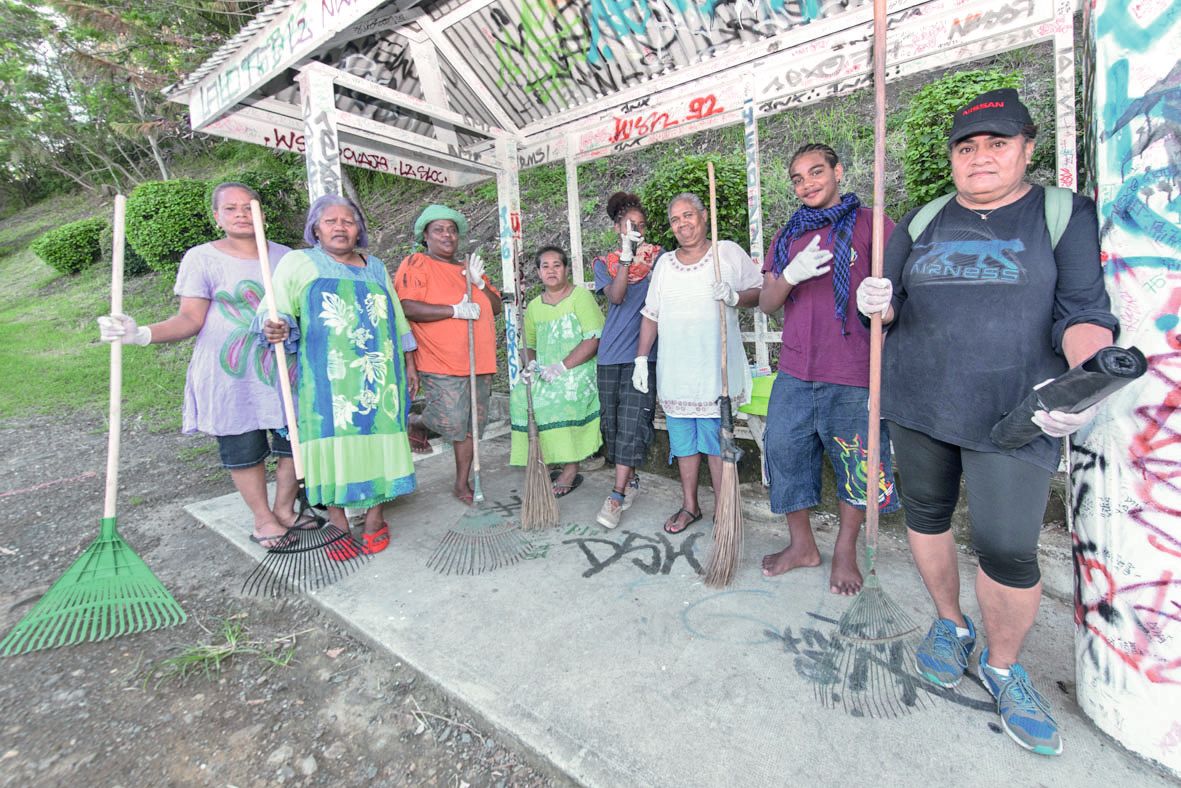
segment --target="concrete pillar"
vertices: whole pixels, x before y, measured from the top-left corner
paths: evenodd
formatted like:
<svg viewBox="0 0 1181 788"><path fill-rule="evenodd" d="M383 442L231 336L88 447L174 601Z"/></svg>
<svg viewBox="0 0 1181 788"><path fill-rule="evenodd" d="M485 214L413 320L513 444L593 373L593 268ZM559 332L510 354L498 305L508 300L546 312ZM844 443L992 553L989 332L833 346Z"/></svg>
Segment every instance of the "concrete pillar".
<svg viewBox="0 0 1181 788"><path fill-rule="evenodd" d="M520 371L520 343L524 340L517 328L517 300L520 296L516 295L515 276L516 266L521 265L522 245L523 241L520 211L519 180L519 167L516 142L508 139L501 139L496 142L497 180L499 223L499 237L503 285L507 367L510 387L516 386Z"/></svg>
<svg viewBox="0 0 1181 788"><path fill-rule="evenodd" d="M304 71L299 76L300 95L305 129L304 140L307 181L310 202L326 194L342 194L340 148L337 129L334 87L331 77L315 71Z"/></svg>
<svg viewBox="0 0 1181 788"><path fill-rule="evenodd" d="M1150 360L1149 374L1106 402L1090 428L1077 436L1070 453L1076 596L1076 663L1078 700L1095 724L1130 749L1181 775L1181 411L1181 104L1181 5L1173 0L1095 0L1088 30L1093 58L1089 64L1091 121L1087 168L1098 207L1106 282L1121 325L1120 345L1137 345Z"/></svg>

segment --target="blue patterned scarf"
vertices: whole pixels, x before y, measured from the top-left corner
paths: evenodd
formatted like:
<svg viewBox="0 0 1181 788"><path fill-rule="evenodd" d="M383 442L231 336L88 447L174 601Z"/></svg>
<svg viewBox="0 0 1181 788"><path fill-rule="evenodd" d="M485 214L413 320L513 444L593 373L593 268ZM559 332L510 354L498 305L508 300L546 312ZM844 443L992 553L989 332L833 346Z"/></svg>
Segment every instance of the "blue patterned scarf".
<svg viewBox="0 0 1181 788"><path fill-rule="evenodd" d="M834 258L831 269L832 273L835 308L835 318L841 322L843 335L848 333L844 326L850 289L850 278L849 267L852 254L852 236L860 201L854 193L843 195L840 203L830 208L818 209L802 206L792 215L783 231L779 234L774 249L774 272L779 277L788 263L791 242L798 239L806 232L832 224L828 239Z"/></svg>

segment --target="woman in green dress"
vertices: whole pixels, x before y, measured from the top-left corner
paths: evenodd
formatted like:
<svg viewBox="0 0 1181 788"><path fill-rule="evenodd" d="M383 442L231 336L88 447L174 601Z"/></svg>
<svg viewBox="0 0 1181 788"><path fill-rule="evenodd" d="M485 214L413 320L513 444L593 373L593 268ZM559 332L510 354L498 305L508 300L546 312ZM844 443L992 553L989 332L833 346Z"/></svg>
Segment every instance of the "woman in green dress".
<svg viewBox="0 0 1181 788"><path fill-rule="evenodd" d="M313 248L287 253L274 276L273 287L282 322L266 321L264 332L271 342L289 339L298 342L297 420L309 503L327 507L330 521L343 530L349 526L343 507L366 509L361 549L370 554L384 550L389 545L389 530L382 513L383 503L415 490L415 476L406 429L410 400L418 385L413 359L414 340L384 263L374 255L362 253L368 242L364 219L358 207L347 198L326 194L311 205L304 238Z"/></svg>
<svg viewBox="0 0 1181 788"><path fill-rule="evenodd" d="M531 376L534 413L539 432L541 453L547 464L563 464L562 470L553 474L554 493L560 498L577 488L582 481L578 462L594 453L601 445L595 358L604 322L603 316L591 292L570 282L568 258L560 247L546 246L538 250L534 261L545 290L529 303L524 316L524 339L529 362L523 374ZM525 466L528 454L528 426L526 392L521 384L512 390L510 402L512 432L511 465Z"/></svg>

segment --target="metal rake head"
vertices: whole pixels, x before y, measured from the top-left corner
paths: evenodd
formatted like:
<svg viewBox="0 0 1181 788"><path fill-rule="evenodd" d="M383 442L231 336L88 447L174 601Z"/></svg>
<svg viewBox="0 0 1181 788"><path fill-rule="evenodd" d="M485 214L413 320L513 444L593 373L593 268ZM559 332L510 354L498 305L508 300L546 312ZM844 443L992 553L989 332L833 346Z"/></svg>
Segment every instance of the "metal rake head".
<svg viewBox="0 0 1181 788"><path fill-rule="evenodd" d="M516 563L524 557L531 543L516 524L505 521L493 513L474 510L446 532L426 564L428 568L445 575L456 574L476 575Z"/></svg>
<svg viewBox="0 0 1181 788"><path fill-rule="evenodd" d="M279 544L271 548L243 582L242 593L258 596L276 597L315 590L332 584L358 570L370 557L363 549L362 543L353 536L349 530L327 524L315 530L291 530Z"/></svg>
<svg viewBox="0 0 1181 788"><path fill-rule="evenodd" d="M857 597L838 623L836 632L831 638L823 656L814 670L815 692L824 706L831 708L841 707L852 716L893 719L929 705L928 694L915 669L915 651L921 632L912 619L882 590L876 574L870 573Z"/></svg>

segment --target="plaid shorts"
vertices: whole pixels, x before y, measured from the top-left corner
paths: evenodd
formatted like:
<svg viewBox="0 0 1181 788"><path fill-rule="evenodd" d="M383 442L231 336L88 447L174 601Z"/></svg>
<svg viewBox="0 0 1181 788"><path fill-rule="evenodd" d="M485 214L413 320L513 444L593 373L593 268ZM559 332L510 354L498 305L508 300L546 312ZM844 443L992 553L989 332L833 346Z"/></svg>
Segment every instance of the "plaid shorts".
<svg viewBox="0 0 1181 788"><path fill-rule="evenodd" d="M419 372L420 388L419 396L426 401L421 416L422 424L428 429L453 443L464 441L471 433L471 398L468 376L456 376ZM487 421L487 409L490 398L492 374L476 375L477 412L480 432L482 437Z"/></svg>
<svg viewBox="0 0 1181 788"><path fill-rule="evenodd" d="M600 406L600 425L604 443L604 455L609 462L633 468L643 466L654 433L653 422L656 397L654 385L649 385L649 393L641 393L633 387L631 381L634 363L610 365L598 365L597 372ZM656 382L655 362L649 362L649 381Z"/></svg>

